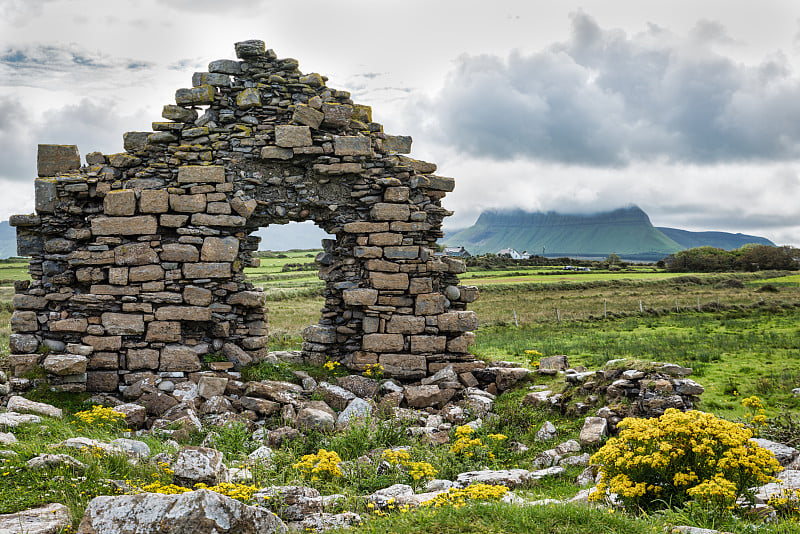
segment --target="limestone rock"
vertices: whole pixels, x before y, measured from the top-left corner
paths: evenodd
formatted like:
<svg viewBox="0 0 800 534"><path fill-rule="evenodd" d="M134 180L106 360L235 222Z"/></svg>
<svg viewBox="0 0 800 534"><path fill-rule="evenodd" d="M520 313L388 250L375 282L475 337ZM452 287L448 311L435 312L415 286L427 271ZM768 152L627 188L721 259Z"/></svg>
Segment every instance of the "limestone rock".
<svg viewBox="0 0 800 534"><path fill-rule="evenodd" d="M249 506L221 494L206 490L199 490L175 495L166 495L151 493L132 495L95 497L89 504L78 530L78 534L188 534L254 534L287 533L286 527L274 514L259 507Z"/></svg>
<svg viewBox="0 0 800 534"><path fill-rule="evenodd" d="M223 455L220 451L209 448L188 446L182 449L178 454L173 467L176 482L187 487L191 487L200 482L212 485L217 484L225 479L227 469L223 461Z"/></svg>
<svg viewBox="0 0 800 534"><path fill-rule="evenodd" d="M587 417L580 433L580 442L582 446L600 444L603 438L608 435L608 424L607 420L601 417Z"/></svg>
<svg viewBox="0 0 800 534"><path fill-rule="evenodd" d="M49 404L32 401L20 396L12 396L8 401L7 408L9 412L26 413L34 414L57 418L62 418L63 414L61 409L55 407Z"/></svg>
<svg viewBox="0 0 800 534"><path fill-rule="evenodd" d="M8 412L4 413L0 413L0 428L14 428L22 424L34 424L39 423L42 421L39 416L31 414L23 414L12 412Z"/></svg>
<svg viewBox="0 0 800 534"><path fill-rule="evenodd" d="M54 503L16 513L0 515L0 532L11 534L58 534L71 526L71 516L69 508L62 504Z"/></svg>
<svg viewBox="0 0 800 534"><path fill-rule="evenodd" d="M328 412L323 410L311 408L303 408L298 412L295 424L299 429L308 430L313 430L330 431L334 429L337 420Z"/></svg>

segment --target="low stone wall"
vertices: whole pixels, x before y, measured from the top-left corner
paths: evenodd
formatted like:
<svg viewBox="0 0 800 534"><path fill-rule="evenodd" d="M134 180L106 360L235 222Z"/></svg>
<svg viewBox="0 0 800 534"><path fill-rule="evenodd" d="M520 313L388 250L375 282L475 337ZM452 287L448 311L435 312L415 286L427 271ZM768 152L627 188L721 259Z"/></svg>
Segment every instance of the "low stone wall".
<svg viewBox="0 0 800 534"><path fill-rule="evenodd" d="M528 394L524 400L525 404L549 406L572 415L584 415L592 411L607 421L612 432L624 417L659 417L669 408L675 408L683 411L695 408L705 387L686 377L692 374L692 369L669 363L651 362L640 362L625 360L610 360L601 370L591 371L570 368L566 355L541 358L539 372L545 374L563 373L564 385L560 391L544 387Z"/></svg>
<svg viewBox="0 0 800 534"><path fill-rule="evenodd" d="M436 165L407 157L412 138L385 134L367 106L354 104L348 92L327 88L323 75L300 73L295 59L280 59L259 40L236 43L237 60L212 60L207 71L193 74L191 88L178 89L151 131L125 133L123 154L89 153L82 167L76 146L40 144L35 184L36 214L11 216L18 231L18 254L30 257L31 282L17 282L10 343L12 372L18 376L42 366L56 388L73 391L116 392L129 372L155 372L163 378L180 378L201 369L201 356L219 352L236 368L266 356L267 317L262 290L245 281L243 268L259 263L251 254L259 247L255 230L268 225L310 220L333 236L317 259L325 286L325 302L319 323L304 330L304 358L317 364L333 359L358 372L380 364L387 376L417 380L453 363L473 361L468 351L478 319L465 305L478 297L476 288L459 286L457 275L466 270L463 261L433 254L444 217L452 214L441 206L442 197L454 188L454 179L435 175Z"/></svg>

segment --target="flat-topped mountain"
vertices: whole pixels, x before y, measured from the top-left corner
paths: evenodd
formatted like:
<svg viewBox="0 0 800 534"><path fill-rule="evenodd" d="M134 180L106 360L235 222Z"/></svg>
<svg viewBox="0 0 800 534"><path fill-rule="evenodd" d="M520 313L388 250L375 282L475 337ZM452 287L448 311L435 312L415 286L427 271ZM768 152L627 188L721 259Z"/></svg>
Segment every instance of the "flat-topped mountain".
<svg viewBox="0 0 800 534"><path fill-rule="evenodd" d="M495 253L507 248L550 256L606 256L612 253L631 259L656 260L678 251L699 246L711 246L733 250L747 243L774 244L765 238L720 232L691 232L683 230L654 227L646 213L636 205L607 212L591 214L563 214L555 212L527 212L519 209L485 211L472 227L446 234L443 242L450 247L464 246L471 254Z"/></svg>

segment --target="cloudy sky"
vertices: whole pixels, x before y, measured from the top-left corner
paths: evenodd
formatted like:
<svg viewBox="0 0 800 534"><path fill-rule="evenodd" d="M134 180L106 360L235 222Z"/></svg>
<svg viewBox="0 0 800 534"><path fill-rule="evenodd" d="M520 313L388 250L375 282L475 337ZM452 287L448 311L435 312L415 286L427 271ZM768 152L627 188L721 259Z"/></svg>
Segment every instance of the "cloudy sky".
<svg viewBox="0 0 800 534"><path fill-rule="evenodd" d="M121 152L123 131L147 131L178 88L190 86L192 72L205 70L211 60L235 57L233 42L260 38L281 57L297 57L302 71L326 74L332 87L349 90L357 102L372 105L374 118L390 133L414 137L413 156L438 163L440 174L456 177L457 188L444 201L456 214L445 223L451 228L469 226L483 209L508 207L576 213L602 211L636 203L646 211L656 226L762 234L778 244L800 245L800 4L795 0L529 0L480 2L469 0L290 0L0 0L0 188L0 219L33 210L36 143L78 144L82 156L97 149L105 153Z"/></svg>

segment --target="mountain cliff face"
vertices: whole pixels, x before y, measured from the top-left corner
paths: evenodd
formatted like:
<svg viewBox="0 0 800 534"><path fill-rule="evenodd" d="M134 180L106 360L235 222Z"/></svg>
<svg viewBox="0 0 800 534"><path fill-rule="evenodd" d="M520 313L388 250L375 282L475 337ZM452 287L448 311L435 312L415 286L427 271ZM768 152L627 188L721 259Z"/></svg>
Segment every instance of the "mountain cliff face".
<svg viewBox="0 0 800 534"><path fill-rule="evenodd" d="M494 253L506 247L535 254L544 254L548 256L605 256L614 252L623 257L647 260L656 260L686 248L708 245L723 248L737 248L742 245L727 246L733 241L727 237L738 235L721 232L691 232L670 229L670 234L653 226L645 212L635 205L607 212L585 215L571 215L554 212L526 212L522 210L490 211L482 213L475 224L471 227L445 235L443 242L448 246L463 246L472 254ZM743 236L745 243L768 241L750 236Z"/></svg>

